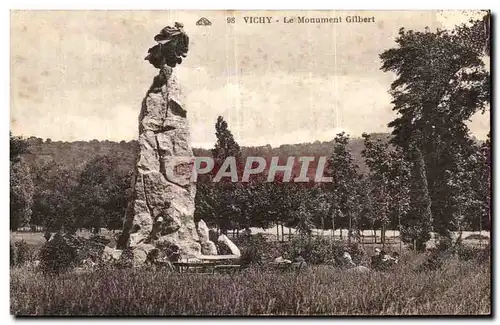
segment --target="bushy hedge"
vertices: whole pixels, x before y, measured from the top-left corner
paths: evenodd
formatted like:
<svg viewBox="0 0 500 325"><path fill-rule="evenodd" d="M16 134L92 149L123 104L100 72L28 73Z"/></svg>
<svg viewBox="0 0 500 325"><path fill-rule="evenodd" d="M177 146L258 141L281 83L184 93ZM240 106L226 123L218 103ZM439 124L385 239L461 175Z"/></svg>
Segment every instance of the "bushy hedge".
<svg viewBox="0 0 500 325"><path fill-rule="evenodd" d="M423 271L436 270L442 268L448 260L455 258L464 261L473 261L477 263L489 262L490 258L490 247L488 246L484 248L476 247L462 244L458 244L445 249L441 249L437 248L430 250L427 257L421 265L416 269L419 271Z"/></svg>
<svg viewBox="0 0 500 325"><path fill-rule="evenodd" d="M300 255L308 264L330 264L342 266L344 262L343 256L344 252L349 252L355 264L361 264L366 254L362 248L356 243L349 243L342 241L334 241L329 238L316 236L303 238L297 237L287 242L280 242L268 240L262 233L257 235L245 236L232 240L239 247L242 253L241 261L245 264L265 264L271 262L277 257L282 256L283 258L292 260Z"/></svg>
<svg viewBox="0 0 500 325"><path fill-rule="evenodd" d="M29 263L33 263L38 257L38 251L34 245L30 245L23 240L15 242L10 241L10 266L20 266Z"/></svg>
<svg viewBox="0 0 500 325"><path fill-rule="evenodd" d="M106 240L99 236L95 236L88 239L76 236L72 234L58 232L48 241L42 247L40 251L40 265L43 271L51 273L61 273L73 267L80 265L85 261L90 261L95 264L99 263L105 246L104 241Z"/></svg>
<svg viewBox="0 0 500 325"><path fill-rule="evenodd" d="M245 235L241 237L233 239L233 242L237 245L241 252L241 260L242 264L246 265L253 264L264 264L269 262L273 260L277 257L283 255L283 247L282 243L277 242L268 240L263 234L257 234L255 235Z"/></svg>
<svg viewBox="0 0 500 325"><path fill-rule="evenodd" d="M56 233L52 238L43 245L40 251L41 264L40 265L43 271L50 273L59 273L67 270L76 265L77 257L77 242L74 237L66 234Z"/></svg>
<svg viewBox="0 0 500 325"><path fill-rule="evenodd" d="M490 247L488 246L484 248L477 247L465 245L458 245L455 249L456 253L459 258L460 259L465 261L472 260L476 260L474 261L481 262L488 261L490 256Z"/></svg>
<svg viewBox="0 0 500 325"><path fill-rule="evenodd" d="M284 258L292 259L298 256L302 256L309 264L331 264L339 266L343 266L344 262L343 256L344 252L348 252L351 256L355 264L360 264L366 254L362 248L356 243L349 243L342 241L336 241L329 238L317 236L318 237L295 238L289 242L284 243L285 251Z"/></svg>

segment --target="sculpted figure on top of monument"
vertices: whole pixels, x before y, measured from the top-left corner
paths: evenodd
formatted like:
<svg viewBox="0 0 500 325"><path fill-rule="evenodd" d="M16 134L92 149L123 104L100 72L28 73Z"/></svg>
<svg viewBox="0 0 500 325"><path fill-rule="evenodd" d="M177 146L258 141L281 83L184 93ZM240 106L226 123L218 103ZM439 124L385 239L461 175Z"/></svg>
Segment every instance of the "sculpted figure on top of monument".
<svg viewBox="0 0 500 325"><path fill-rule="evenodd" d="M182 62L182 58L187 56L189 42L189 38L183 29L183 24L176 22L174 27L167 26L160 31L153 39L159 43L148 50L148 55L144 58L147 60L157 69L161 69L165 64L171 67L174 67Z"/></svg>

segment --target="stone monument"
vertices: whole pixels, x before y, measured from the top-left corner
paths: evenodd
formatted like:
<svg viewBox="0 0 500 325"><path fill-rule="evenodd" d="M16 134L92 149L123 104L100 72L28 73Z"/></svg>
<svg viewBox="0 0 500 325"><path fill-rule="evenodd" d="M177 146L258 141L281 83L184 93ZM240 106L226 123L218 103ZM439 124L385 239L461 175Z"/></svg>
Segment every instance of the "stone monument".
<svg viewBox="0 0 500 325"><path fill-rule="evenodd" d="M159 70L143 100L139 120L139 145L133 184L133 196L126 211L122 234L118 242L118 249L130 248L133 254L134 264L140 264L146 261L152 250L161 258L175 259L182 258L192 258L204 254L217 254L214 243L207 243L208 238L199 239L199 232L205 237L205 222L196 227L194 220L196 186L191 180L193 170L194 158L190 142L190 133L186 110L180 99L180 88L175 76L174 67L185 59L188 49L189 39L180 23L175 23L175 27L166 27L153 39L159 43L150 49L145 59Z"/></svg>

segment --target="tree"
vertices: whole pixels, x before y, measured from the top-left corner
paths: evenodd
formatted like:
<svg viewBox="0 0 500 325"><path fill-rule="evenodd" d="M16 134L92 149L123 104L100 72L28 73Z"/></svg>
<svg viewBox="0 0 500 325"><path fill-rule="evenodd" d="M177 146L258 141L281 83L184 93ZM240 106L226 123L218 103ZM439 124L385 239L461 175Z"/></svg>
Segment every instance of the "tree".
<svg viewBox="0 0 500 325"><path fill-rule="evenodd" d="M10 161L13 162L17 162L21 159L21 155L24 154L29 153L28 149L29 145L28 141L27 141L21 137L15 136L12 135L12 132L9 133L10 137Z"/></svg>
<svg viewBox="0 0 500 325"><path fill-rule="evenodd" d="M410 146L410 158L412 162L410 201L409 210L404 217L402 230L400 235L403 242L411 244L414 249L420 251L425 250L425 243L431 238L430 233L432 229L432 222L431 201L429 196L427 180L425 166L422 153L417 145Z"/></svg>
<svg viewBox="0 0 500 325"><path fill-rule="evenodd" d="M236 196L239 207L239 216L238 225L239 229L249 229L250 227L269 228L275 220L270 216L275 214L274 208L276 203L271 200L275 197L269 195L271 189L277 184L271 183L266 183L264 175L261 174L257 175L253 175L248 183L238 183L234 195Z"/></svg>
<svg viewBox="0 0 500 325"><path fill-rule="evenodd" d="M375 230L376 226L375 224L378 218L378 214L374 206L372 197L373 189L373 184L370 179L368 175L364 175L360 181L359 192L361 196L360 199L360 205L361 209L359 217L358 226L360 230ZM375 243L376 241L376 235L375 237Z"/></svg>
<svg viewBox="0 0 500 325"><path fill-rule="evenodd" d="M314 229L314 224L312 220L312 213L307 201L300 201L298 209L293 212L293 216L295 220L295 227L300 235L302 236L306 235L310 239L312 232L313 227Z"/></svg>
<svg viewBox="0 0 500 325"><path fill-rule="evenodd" d="M28 153L28 145L27 141L20 137L15 137L10 132L10 229L14 231L20 227L26 225L30 222L32 213L34 187L29 167L22 161L21 155L27 153Z"/></svg>
<svg viewBox="0 0 500 325"><path fill-rule="evenodd" d="M481 205L479 228L480 230L485 226L487 230L491 230L491 209L492 203L491 199L492 191L491 183L492 169L491 137L491 135L489 131L487 139L481 146L479 151L478 160L479 168L477 169L479 175L473 177L473 179L478 199Z"/></svg>
<svg viewBox="0 0 500 325"><path fill-rule="evenodd" d="M216 164L216 166L220 166L224 160L228 157L235 157L237 162L240 160L241 154L240 146L238 144L234 139L234 136L228 128L228 124L223 118L222 116L219 116L215 125L216 132L216 136L217 140L215 146L212 150L212 155Z"/></svg>
<svg viewBox="0 0 500 325"><path fill-rule="evenodd" d="M380 56L383 63L381 70L395 72L398 77L391 85L390 92L393 98L394 111L401 115L388 124L394 128L392 142L408 151L411 144L416 145L423 158L429 193L432 203L432 212L435 230L442 236L449 237L449 232L454 222L455 201L449 187L449 176L458 172L460 156L469 156L473 151L473 143L469 136L469 131L466 123L475 112L484 111L489 101L489 74L482 59L484 46L484 37L476 37L475 28L462 25L451 31L438 30L432 33L428 28L425 32L408 31L401 29L396 40L398 47L384 51ZM478 22L475 26L484 26L484 22ZM418 132L419 138L414 137Z"/></svg>
<svg viewBox="0 0 500 325"><path fill-rule="evenodd" d="M34 187L29 168L25 164L20 161L13 163L11 161L10 176L10 230L14 231L21 227L30 223L32 212Z"/></svg>
<svg viewBox="0 0 500 325"><path fill-rule="evenodd" d="M387 142L384 142L380 139L373 141L368 134L363 133L365 148L362 152L363 157L370 170L369 178L373 185L370 192L372 207L376 212L373 216L377 222L381 225L381 239L383 244L385 244L385 229L389 222L390 207L389 207L391 199L389 187L389 179L392 167L389 157L389 146Z"/></svg>
<svg viewBox="0 0 500 325"><path fill-rule="evenodd" d="M330 188L332 196L331 199L330 213L332 226L332 230L334 233L336 223L340 221L341 225L347 224L349 228L349 234L352 234L352 220L358 216L354 214L352 207L359 204L355 201L360 198L356 194L356 187L360 179L357 171L358 167L355 163L350 152L347 147L350 137L343 132L336 135L334 142L334 147L333 154L329 161L329 165L326 172L332 177L333 181Z"/></svg>
<svg viewBox="0 0 500 325"><path fill-rule="evenodd" d="M237 184L231 182L231 180L224 178L219 182L213 182L213 178L227 157L235 157L237 165L241 169L241 153L239 145L235 141L226 121L220 115L215 125L217 141L212 151L212 155L214 159L214 167L211 174L199 176L196 197L196 209L195 214L197 219L204 219L207 223L218 226L222 233L227 233L228 230L240 228L238 224L241 218L242 200L245 196L238 196L234 194L238 193L243 194L242 191L237 192Z"/></svg>
<svg viewBox="0 0 500 325"><path fill-rule="evenodd" d="M331 196L326 185L327 184L316 184L308 187L308 197L304 198L310 203L310 208L313 214L314 222L316 228L324 230L331 228L329 217L329 213L331 208ZM358 228L358 224L356 221L355 227Z"/></svg>
<svg viewBox="0 0 500 325"><path fill-rule="evenodd" d="M456 214L455 219L455 228L460 231L465 229L476 230L489 229L489 224L491 212L491 145L488 133L488 139L482 144L475 145L475 150L472 155L458 157L460 162L457 167L458 172L448 175L448 185L454 194L453 199L457 208L454 212Z"/></svg>
<svg viewBox="0 0 500 325"><path fill-rule="evenodd" d="M261 210L267 221L276 224L277 230L277 237L279 241L279 228L281 225L282 233L281 240L284 240L283 226L294 228L302 235L310 235L315 225L315 218L316 199L312 194L312 188L310 183L304 183L284 182L281 176L278 174L273 183L265 183L265 190L261 195L265 203L261 206Z"/></svg>
<svg viewBox="0 0 500 325"><path fill-rule="evenodd" d="M361 152L369 169L368 180L372 183L369 194L370 198L371 215L374 220L381 225L382 230L381 235L382 243L385 244L385 230L388 225L399 227L401 215L407 211L408 204L409 165L405 157L401 147L391 147L388 141L384 141L380 138L374 139L369 134L363 133L365 149Z"/></svg>
<svg viewBox="0 0 500 325"><path fill-rule="evenodd" d="M473 192L473 184L474 178L477 174L476 172L478 160L476 155L471 155L467 157L457 157L457 170L453 173L449 172L447 176L448 182L447 184L453 194L451 197L452 202L455 208L452 212L453 214L453 230L457 230L459 234L457 242L461 241L462 231L468 226L467 224L470 220L465 216L470 215L478 215L481 203Z"/></svg>
<svg viewBox="0 0 500 325"><path fill-rule="evenodd" d="M57 231L63 229L72 230L75 223L72 212L74 207L72 203L73 188L77 185L73 171L53 162L49 162L41 164L35 164L32 169L35 188L32 220L32 224L42 226L48 231Z"/></svg>
<svg viewBox="0 0 500 325"><path fill-rule="evenodd" d="M122 221L129 199L130 194L129 192L132 174L130 171L123 171L118 168L118 161L109 156L100 156L89 162L85 167L80 176L79 183L75 188L73 192L73 214L78 227L82 227L92 229L97 234L103 226L112 230L120 229L122 225Z"/></svg>

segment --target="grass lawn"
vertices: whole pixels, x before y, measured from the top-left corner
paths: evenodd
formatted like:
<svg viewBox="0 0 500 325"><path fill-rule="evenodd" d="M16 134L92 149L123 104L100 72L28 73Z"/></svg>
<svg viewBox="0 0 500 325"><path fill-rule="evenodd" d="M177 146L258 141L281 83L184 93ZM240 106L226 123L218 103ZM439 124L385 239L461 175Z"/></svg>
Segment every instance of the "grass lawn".
<svg viewBox="0 0 500 325"><path fill-rule="evenodd" d="M181 274L144 268L135 269L101 270L83 274L71 273L54 276L45 275L24 267L11 269L11 313L17 315L309 315L313 314L344 315L450 315L489 314L491 309L490 300L490 266L486 263L481 264L452 260L440 270L417 273L412 269L423 256L407 253L403 259L399 269L391 273L354 274L328 266L311 266L300 273L285 273L265 271L261 269L251 268L234 275Z"/></svg>

